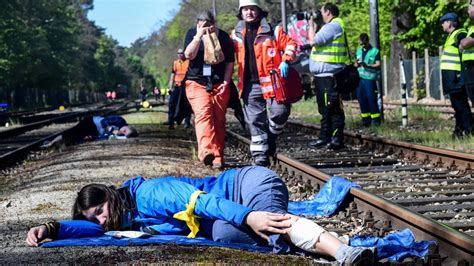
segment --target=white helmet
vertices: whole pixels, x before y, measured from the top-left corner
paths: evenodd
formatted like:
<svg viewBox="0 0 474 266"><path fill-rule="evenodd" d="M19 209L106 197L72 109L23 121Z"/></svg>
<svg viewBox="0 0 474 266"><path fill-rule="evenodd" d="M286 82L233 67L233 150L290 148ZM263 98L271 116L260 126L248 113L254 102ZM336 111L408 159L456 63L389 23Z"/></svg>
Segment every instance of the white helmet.
<svg viewBox="0 0 474 266"><path fill-rule="evenodd" d="M260 8L259 5L260 5L259 0L239 0L239 9L245 6L256 6Z"/></svg>

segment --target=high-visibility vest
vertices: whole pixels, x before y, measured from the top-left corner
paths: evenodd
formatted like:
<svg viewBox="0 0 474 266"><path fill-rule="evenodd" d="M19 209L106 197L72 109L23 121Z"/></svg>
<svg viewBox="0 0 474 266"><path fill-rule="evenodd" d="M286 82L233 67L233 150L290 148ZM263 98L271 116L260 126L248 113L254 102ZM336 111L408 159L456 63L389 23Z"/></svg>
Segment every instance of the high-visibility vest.
<svg viewBox="0 0 474 266"><path fill-rule="evenodd" d="M175 60L173 66L173 70L175 74L174 77L174 81L177 86L181 86L181 82L184 80L186 73L188 69L189 64L189 60L185 60L177 59L179 60Z"/></svg>
<svg viewBox="0 0 474 266"><path fill-rule="evenodd" d="M338 18L334 18L331 22L337 22L341 27L343 32L339 37L326 45L313 47L311 54L311 60L319 62L336 63L348 63L348 55L347 46L345 40L345 24L342 19Z"/></svg>
<svg viewBox="0 0 474 266"><path fill-rule="evenodd" d="M368 80L377 80L379 74L379 70L378 69L366 68L362 66L358 66L358 70L360 78ZM379 52L378 48L372 47L371 49L367 51L366 55L363 60L366 64L371 65L375 63L376 61L376 57ZM357 60L362 62L362 58L363 52L362 48L358 48L357 53L356 51Z"/></svg>
<svg viewBox="0 0 474 266"><path fill-rule="evenodd" d="M459 48L455 46L457 41L457 37L459 33L466 33L465 29L456 29L448 36L445 42L441 59L440 70L448 70L461 71L461 59L459 51Z"/></svg>
<svg viewBox="0 0 474 266"><path fill-rule="evenodd" d="M464 50L462 54L462 61L474 61L474 45L469 48ZM474 25L470 25L470 26L468 29L467 37L471 36L474 32Z"/></svg>

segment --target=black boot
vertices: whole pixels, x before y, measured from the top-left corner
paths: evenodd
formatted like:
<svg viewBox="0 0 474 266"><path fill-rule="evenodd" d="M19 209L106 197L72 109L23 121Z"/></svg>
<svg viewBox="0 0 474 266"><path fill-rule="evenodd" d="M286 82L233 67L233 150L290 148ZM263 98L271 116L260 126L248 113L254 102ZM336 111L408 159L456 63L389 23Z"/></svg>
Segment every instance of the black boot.
<svg viewBox="0 0 474 266"><path fill-rule="evenodd" d="M328 146L326 145L330 142L328 141L324 141L326 140L317 139L319 140L312 141L307 144L310 148L317 149L324 148L322 147Z"/></svg>

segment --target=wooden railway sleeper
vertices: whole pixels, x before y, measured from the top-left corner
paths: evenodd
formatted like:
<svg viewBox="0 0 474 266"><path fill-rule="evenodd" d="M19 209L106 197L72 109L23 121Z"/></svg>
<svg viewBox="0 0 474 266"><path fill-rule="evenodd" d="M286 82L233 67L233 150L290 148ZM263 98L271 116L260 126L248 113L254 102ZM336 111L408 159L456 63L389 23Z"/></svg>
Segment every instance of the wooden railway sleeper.
<svg viewBox="0 0 474 266"><path fill-rule="evenodd" d="M430 245L429 248L428 253L425 259L425 260L427 263L427 265L434 266L440 266L442 265L442 261L441 256L439 253L439 249L437 245Z"/></svg>

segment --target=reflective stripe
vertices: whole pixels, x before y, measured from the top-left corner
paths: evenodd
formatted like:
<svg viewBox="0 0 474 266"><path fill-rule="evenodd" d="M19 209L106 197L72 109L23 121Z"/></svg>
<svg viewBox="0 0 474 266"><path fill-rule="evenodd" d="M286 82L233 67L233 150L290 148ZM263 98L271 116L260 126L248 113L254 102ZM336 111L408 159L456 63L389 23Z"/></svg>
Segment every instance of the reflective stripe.
<svg viewBox="0 0 474 266"><path fill-rule="evenodd" d="M442 60L441 63L445 63L458 64L460 65L460 62L455 60Z"/></svg>
<svg viewBox="0 0 474 266"><path fill-rule="evenodd" d="M379 117L382 115L379 113L374 113L376 114L371 114L371 118L374 119Z"/></svg>
<svg viewBox="0 0 474 266"><path fill-rule="evenodd" d="M361 113L361 117L363 118L367 118L370 117L370 113Z"/></svg>
<svg viewBox="0 0 474 266"><path fill-rule="evenodd" d="M269 76L263 76L265 77L260 77L260 82L263 83L267 82L271 82L271 77Z"/></svg>
<svg viewBox="0 0 474 266"><path fill-rule="evenodd" d="M334 137L338 131L338 129L335 129L333 132L332 137Z"/></svg>
<svg viewBox="0 0 474 266"><path fill-rule="evenodd" d="M250 150L251 152L258 151L263 152L268 150L268 144L259 145L255 144L251 144L250 146Z"/></svg>
<svg viewBox="0 0 474 266"><path fill-rule="evenodd" d="M465 54L474 54L474 50L466 50L462 53Z"/></svg>
<svg viewBox="0 0 474 266"><path fill-rule="evenodd" d="M269 129L271 133L272 133L276 135L278 135L282 133L283 131L283 129L280 129L278 130L271 127Z"/></svg>
<svg viewBox="0 0 474 266"><path fill-rule="evenodd" d="M273 92L273 90L272 86L264 86L266 87L261 87L263 93Z"/></svg>
<svg viewBox="0 0 474 266"><path fill-rule="evenodd" d="M261 135L251 136L251 141L254 142L258 142L263 141L268 139L268 135L267 134L263 134Z"/></svg>
<svg viewBox="0 0 474 266"><path fill-rule="evenodd" d="M455 56L456 57L457 56L458 58L459 54L457 53L450 53L445 51L444 50L443 55L450 56Z"/></svg>
<svg viewBox="0 0 474 266"><path fill-rule="evenodd" d="M174 218L178 220L185 221L187 225L190 230L191 231L187 237L190 238L195 238L199 230L200 222L197 220L198 216L194 214L194 210L197 198L202 193L206 193L197 189L190 197L190 200L188 204L186 204L186 210L179 212L174 214L173 217Z"/></svg>
<svg viewBox="0 0 474 266"><path fill-rule="evenodd" d="M333 56L344 56L348 53L344 52L319 52L315 51L311 54L320 55L326 56L324 55Z"/></svg>
<svg viewBox="0 0 474 266"><path fill-rule="evenodd" d="M278 124L273 121L270 119L269 122L270 126L275 128L279 128L279 129L284 127L285 123L281 124Z"/></svg>

